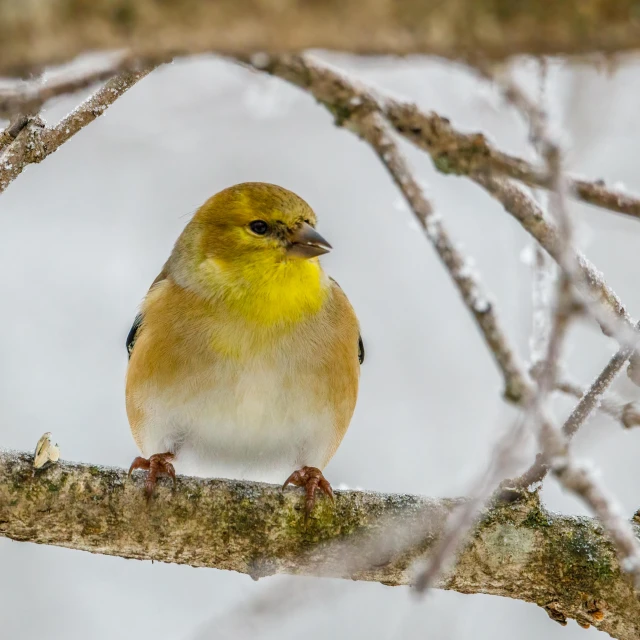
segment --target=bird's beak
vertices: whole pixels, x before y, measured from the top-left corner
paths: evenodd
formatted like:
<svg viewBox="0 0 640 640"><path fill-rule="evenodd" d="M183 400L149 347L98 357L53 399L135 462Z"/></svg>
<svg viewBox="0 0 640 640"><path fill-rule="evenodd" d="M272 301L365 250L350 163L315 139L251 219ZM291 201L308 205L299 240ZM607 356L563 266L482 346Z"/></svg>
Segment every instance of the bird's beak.
<svg viewBox="0 0 640 640"><path fill-rule="evenodd" d="M319 256L329 252L332 248L330 244L309 224L304 222L301 227L295 230L288 238L290 244L287 250L287 255L307 259Z"/></svg>

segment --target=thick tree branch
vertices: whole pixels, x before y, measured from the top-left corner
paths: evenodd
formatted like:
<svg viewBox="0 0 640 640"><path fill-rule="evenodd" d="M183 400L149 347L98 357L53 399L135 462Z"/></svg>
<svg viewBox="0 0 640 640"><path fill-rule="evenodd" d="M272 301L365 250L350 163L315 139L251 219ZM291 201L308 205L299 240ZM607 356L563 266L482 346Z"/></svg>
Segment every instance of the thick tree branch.
<svg viewBox="0 0 640 640"><path fill-rule="evenodd" d="M479 172L489 172L506 175L532 186L552 188L552 178L544 168L536 167L520 158L506 154L497 149L480 133L463 133L454 128L448 119L433 112L422 112L415 104L383 96L333 68L306 55L284 55L272 56L262 54L238 58L256 69L284 79L308 92L331 111L339 123L363 111L379 111L400 134L431 156L434 165L441 173L467 176ZM601 180L591 181L567 177L567 188L569 193L587 203L634 217L640 217L640 198L608 188Z"/></svg>
<svg viewBox="0 0 640 640"><path fill-rule="evenodd" d="M31 454L0 453L0 534L16 540L55 545L109 555L239 571L257 577L278 573L305 574L378 581L393 586L412 582L411 564L434 547L450 514L462 501L338 490L335 506L322 499L305 529L303 499L300 492L257 483L179 477L176 491L172 493L169 482L160 486L152 503L145 505L142 477L127 481L125 470L62 462L43 471L33 472ZM572 617L582 624L592 624L622 640L630 640L640 635L640 602L636 599L628 577L621 573L614 549L594 520L546 513L533 495L525 495L518 502L497 505L486 511L454 568L438 586L466 593L489 593L537 603L559 622Z"/></svg>
<svg viewBox="0 0 640 640"><path fill-rule="evenodd" d="M640 48L640 22L634 0L567 0L542 4L538 1L500 2L493 0L459 0L447 2L435 0L317 0L310 2L292 0L240 2L236 0L219 0L215 2L140 0L43 0L36 2L0 1L0 73L21 72L29 68L61 62L87 51L130 47L137 53L156 55L210 52L243 53L259 50L274 52L321 48L361 53L392 54L422 53L457 58L472 53L498 59L517 54L553 55L560 54L616 53Z"/></svg>

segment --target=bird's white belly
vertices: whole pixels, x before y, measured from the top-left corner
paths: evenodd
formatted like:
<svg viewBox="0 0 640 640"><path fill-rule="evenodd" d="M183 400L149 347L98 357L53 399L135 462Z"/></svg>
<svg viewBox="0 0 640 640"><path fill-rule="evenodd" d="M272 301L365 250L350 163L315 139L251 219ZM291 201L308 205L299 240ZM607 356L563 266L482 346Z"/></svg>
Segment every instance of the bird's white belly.
<svg viewBox="0 0 640 640"><path fill-rule="evenodd" d="M327 403L323 403L323 390L317 387L317 380L293 380L290 374L278 371L291 371L286 367L267 367L258 363L239 372L237 364L229 363L227 372L210 385L203 378L187 380L171 391L146 395L143 452L145 456L166 451L176 451L175 467L178 473L216 477L228 477L282 483L292 471L306 465L322 467L328 458L335 437L334 416Z"/></svg>

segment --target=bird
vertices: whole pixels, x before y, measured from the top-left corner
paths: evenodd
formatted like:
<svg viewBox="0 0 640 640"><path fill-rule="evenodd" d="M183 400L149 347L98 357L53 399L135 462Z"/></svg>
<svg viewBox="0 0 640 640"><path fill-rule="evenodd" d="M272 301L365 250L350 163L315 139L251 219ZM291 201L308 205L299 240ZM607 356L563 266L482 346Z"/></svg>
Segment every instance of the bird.
<svg viewBox="0 0 640 640"><path fill-rule="evenodd" d="M358 319L344 291L322 268L318 258L333 248L316 229L317 216L307 202L287 189L270 183L248 182L228 187L208 199L195 213L178 238L169 257L146 294L127 337L126 410L133 438L141 454L131 464L129 475L136 469L146 470L145 493L150 500L160 475L170 476L176 483L176 473L280 483L305 488L305 515L312 512L318 491L334 500L333 489L322 473L343 439L355 409L364 350Z"/></svg>

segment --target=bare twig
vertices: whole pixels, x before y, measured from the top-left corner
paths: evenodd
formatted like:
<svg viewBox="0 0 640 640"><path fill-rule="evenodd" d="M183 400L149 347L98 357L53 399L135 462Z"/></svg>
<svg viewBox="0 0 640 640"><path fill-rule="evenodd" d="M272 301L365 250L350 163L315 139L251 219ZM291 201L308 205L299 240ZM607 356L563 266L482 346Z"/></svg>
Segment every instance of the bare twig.
<svg viewBox="0 0 640 640"><path fill-rule="evenodd" d="M586 392L563 425L563 432L565 436L569 438L573 437L580 427L599 406L602 406L604 395L628 359L632 349L623 346L611 359Z"/></svg>
<svg viewBox="0 0 640 640"><path fill-rule="evenodd" d="M7 145L0 154L0 194L30 164L40 162L56 150L71 137L98 117L116 100L132 86L153 70L154 66L149 66L139 71L125 71L114 77L55 126L47 129L41 119L33 119L17 135L14 141Z"/></svg>
<svg viewBox="0 0 640 640"><path fill-rule="evenodd" d="M557 268L555 263L543 248L533 239L534 246L533 251L532 278L532 326L529 344L531 361L531 373L539 374L539 368L546 352L549 337L550 319L550 311L552 306L553 286L557 276Z"/></svg>
<svg viewBox="0 0 640 640"><path fill-rule="evenodd" d="M307 91L332 112L339 123L359 111L379 111L398 132L418 147L430 154L436 169L446 174L469 175L482 172L508 176L531 186L553 188L551 177L545 167L535 167L529 162L496 149L482 133L463 133L453 127L448 119L433 112L423 112L413 103L390 98L352 79L344 73L308 55L275 55L259 54L236 58L255 69L281 78ZM590 181L567 176L567 192L587 203L640 219L640 198L608 188L602 180Z"/></svg>
<svg viewBox="0 0 640 640"><path fill-rule="evenodd" d="M505 388L504 396L514 402L520 402L528 383L526 371L518 359L497 317L494 304L482 288L477 276L472 272L470 260L462 255L451 239L443 224L441 216L435 211L410 171L396 143L392 140L390 128L379 113L374 111L361 117L355 117L346 124L353 129L369 143L389 172L393 180L410 206L412 212L446 268L469 311L473 316L503 375Z"/></svg>
<svg viewBox="0 0 640 640"><path fill-rule="evenodd" d="M593 387L601 387L600 377L616 376L620 369L615 367L619 364L619 352L617 352L605 369L596 380L590 388L584 389L576 382L564 378L556 382L555 390L578 399L581 401L574 409L571 415L585 410L594 411L599 411L616 421L624 428L629 429L640 425L640 406L637 401L625 401L614 393L597 390L593 390ZM592 409L580 408L581 402L590 395L589 404L593 403ZM567 426L567 421L563 427L563 431L569 438L576 432ZM610 386L610 382L605 382L606 386Z"/></svg>
<svg viewBox="0 0 640 640"><path fill-rule="evenodd" d="M502 204L506 211L512 215L548 252L560 264L562 246L557 227L543 212L536 202L520 187L508 180L485 173L472 175L472 179L483 187ZM632 319L617 295L607 284L601 274L582 253L575 251L571 259L581 274L581 280L591 296L594 305L598 302L621 320L626 331L610 328L611 331L618 331L617 337L623 341L633 342L638 339ZM608 317L606 321L613 323L613 317Z"/></svg>
<svg viewBox="0 0 640 640"><path fill-rule="evenodd" d="M45 83L40 80L24 82L13 88L0 89L0 119L12 119L20 114L29 115L37 113L47 101L57 97L79 91L99 82L105 81L121 71L133 71L142 66L144 62L124 57L107 66L55 79Z"/></svg>
<svg viewBox="0 0 640 640"><path fill-rule="evenodd" d="M15 140L17 136L29 122L29 116L22 114L20 114L13 118L10 123L4 130L0 131L0 153L12 142Z"/></svg>
<svg viewBox="0 0 640 640"><path fill-rule="evenodd" d="M571 439L594 412L599 407L617 419L621 420L625 427L630 428L640 423L640 413L635 403L628 403L618 409L605 402L605 394L629 357L631 350L628 346L623 346L614 355L586 392L583 394L572 385L563 384L555 385L558 390L572 393L579 396L580 400L563 425L562 432L566 438ZM511 481L510 486L525 488L540 482L545 478L549 470L549 462L543 454L539 454L531 467L516 480Z"/></svg>
<svg viewBox="0 0 640 640"><path fill-rule="evenodd" d="M538 418L542 420L547 411L546 406L549 395L554 388L562 349L570 323L577 310L574 300L573 288L580 285L582 276L575 253L572 249L573 227L566 201L566 181L563 173L561 149L549 134L547 116L546 112L526 95L515 82L508 78L498 80L484 64L478 68L483 76L497 83L507 101L517 108L529 126L531 143L544 159L552 188L548 198L550 207L557 225L557 239L556 246L558 262L560 269L557 279L555 302L550 330L548 334L546 356L540 364L537 378L538 388L532 402L532 407L538 414Z"/></svg>

